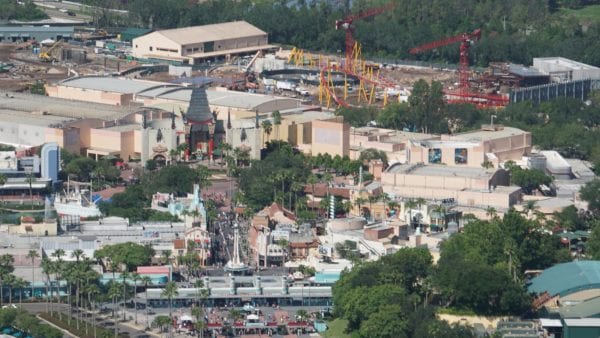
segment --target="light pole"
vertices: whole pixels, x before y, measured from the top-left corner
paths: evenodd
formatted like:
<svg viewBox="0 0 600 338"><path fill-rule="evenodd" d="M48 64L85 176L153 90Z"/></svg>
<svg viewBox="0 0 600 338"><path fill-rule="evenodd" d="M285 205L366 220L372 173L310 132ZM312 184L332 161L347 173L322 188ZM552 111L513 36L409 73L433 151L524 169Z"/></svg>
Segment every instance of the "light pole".
<svg viewBox="0 0 600 338"><path fill-rule="evenodd" d="M216 127L216 120L214 120L208 125L209 133L209 164L211 160L212 162L213 160L213 155L214 139L214 135Z"/></svg>

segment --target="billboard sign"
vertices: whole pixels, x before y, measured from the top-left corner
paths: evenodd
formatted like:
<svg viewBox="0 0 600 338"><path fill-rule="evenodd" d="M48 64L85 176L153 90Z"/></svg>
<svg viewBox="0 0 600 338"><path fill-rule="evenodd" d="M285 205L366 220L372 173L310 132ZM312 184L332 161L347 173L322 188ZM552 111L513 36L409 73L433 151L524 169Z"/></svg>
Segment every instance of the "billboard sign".
<svg viewBox="0 0 600 338"><path fill-rule="evenodd" d="M333 255L333 248L329 246L323 245L319 245L318 249L318 253L321 255L325 257L330 257L330 259Z"/></svg>

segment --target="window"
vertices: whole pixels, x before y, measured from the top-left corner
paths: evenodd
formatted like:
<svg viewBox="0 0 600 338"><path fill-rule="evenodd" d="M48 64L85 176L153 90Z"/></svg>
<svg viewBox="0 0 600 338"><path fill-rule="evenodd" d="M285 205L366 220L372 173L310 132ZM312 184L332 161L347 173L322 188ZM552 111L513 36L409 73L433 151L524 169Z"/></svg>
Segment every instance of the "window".
<svg viewBox="0 0 600 338"><path fill-rule="evenodd" d="M189 48L185 50L189 53L193 52L193 49Z"/></svg>
<svg viewBox="0 0 600 338"><path fill-rule="evenodd" d="M136 43L135 48L138 48L138 45Z"/></svg>
<svg viewBox="0 0 600 338"><path fill-rule="evenodd" d="M153 47L151 45L149 48L149 51L153 51Z"/></svg>
<svg viewBox="0 0 600 338"><path fill-rule="evenodd" d="M441 163L441 156L442 158L441 149L439 148L432 148L434 149L429 149L428 154L428 161L433 164L436 163Z"/></svg>
<svg viewBox="0 0 600 338"><path fill-rule="evenodd" d="M465 148L456 148L455 151L455 164L467 164L468 158L468 150Z"/></svg>

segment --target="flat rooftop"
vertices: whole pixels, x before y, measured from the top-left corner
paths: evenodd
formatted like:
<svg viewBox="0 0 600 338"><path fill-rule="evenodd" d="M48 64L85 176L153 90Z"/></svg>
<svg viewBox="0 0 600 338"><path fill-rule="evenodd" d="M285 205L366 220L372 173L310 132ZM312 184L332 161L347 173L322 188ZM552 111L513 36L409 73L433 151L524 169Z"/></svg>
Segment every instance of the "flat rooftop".
<svg viewBox="0 0 600 338"><path fill-rule="evenodd" d="M257 109L260 105L272 102L281 102L286 104L281 106L281 109L290 109L290 103L295 103L299 106L301 101L296 99L276 96L243 92L215 89L207 89L206 92L209 104L219 106L229 107L237 109L250 110ZM187 104L191 96L192 88L181 88L177 89L171 88L163 88L160 91L157 87L156 90L141 92L139 96L147 97L151 97L183 102Z"/></svg>
<svg viewBox="0 0 600 338"><path fill-rule="evenodd" d="M25 112L29 113L46 111L49 115L69 118L74 119L91 118L95 118L107 120L112 120L121 118L128 114L137 110L137 106L128 107L91 103L57 98L40 95L17 93L10 93L10 96L0 95L0 110L10 111Z"/></svg>
<svg viewBox="0 0 600 338"><path fill-rule="evenodd" d="M393 173L400 173L408 175L431 176L454 177L464 177L478 179L489 179L496 171L492 169L457 166L433 165L424 165L402 164L395 164L386 170L386 172Z"/></svg>
<svg viewBox="0 0 600 338"><path fill-rule="evenodd" d="M124 94L135 93L159 86L165 86L166 83L150 81L132 79L121 77L93 76L80 76L82 77L77 77L66 79L58 83L58 85L78 88L85 89L120 93Z"/></svg>
<svg viewBox="0 0 600 338"><path fill-rule="evenodd" d="M504 126L495 130L480 130L469 132L462 133L454 135L450 135L442 138L448 140L462 141L471 142L478 142L495 139L508 137L512 136L521 135L528 133L520 129L516 128Z"/></svg>
<svg viewBox="0 0 600 338"><path fill-rule="evenodd" d="M115 131L122 132L134 130L141 130L141 125L139 124L124 124L122 125L118 125L105 128L101 128L104 130Z"/></svg>
<svg viewBox="0 0 600 338"><path fill-rule="evenodd" d="M535 64L538 62L550 63L557 68L562 68L565 70L596 70L600 69L600 68L590 65L579 62L565 58L561 57L543 57L539 58L533 58L533 63Z"/></svg>
<svg viewBox="0 0 600 338"><path fill-rule="evenodd" d="M4 122L28 125L34 126L47 127L55 127L61 126L68 122L73 121L74 119L65 117L49 115L44 115L37 113L28 112L6 109L0 109L0 121Z"/></svg>

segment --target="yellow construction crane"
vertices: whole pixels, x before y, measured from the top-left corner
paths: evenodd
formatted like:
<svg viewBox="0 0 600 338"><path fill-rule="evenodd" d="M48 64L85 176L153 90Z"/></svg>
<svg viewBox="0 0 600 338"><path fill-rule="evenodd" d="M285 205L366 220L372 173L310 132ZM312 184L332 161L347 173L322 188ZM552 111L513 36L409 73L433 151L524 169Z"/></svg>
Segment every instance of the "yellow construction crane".
<svg viewBox="0 0 600 338"><path fill-rule="evenodd" d="M53 51L62 45L62 39L57 41L54 44L46 50L41 52L39 55L39 59L42 61L46 62L50 62L56 60L56 59L52 54Z"/></svg>

